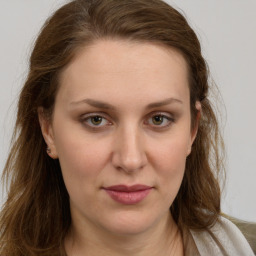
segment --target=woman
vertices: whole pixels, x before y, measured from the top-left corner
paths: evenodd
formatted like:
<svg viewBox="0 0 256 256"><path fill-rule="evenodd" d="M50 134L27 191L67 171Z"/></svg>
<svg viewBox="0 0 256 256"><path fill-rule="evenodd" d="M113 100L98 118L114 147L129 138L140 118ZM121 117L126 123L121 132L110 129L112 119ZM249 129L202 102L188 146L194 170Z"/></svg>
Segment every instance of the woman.
<svg viewBox="0 0 256 256"><path fill-rule="evenodd" d="M61 8L46 22L36 42L31 56L29 74L20 96L13 146L4 171L4 176L10 183L8 198L1 214L1 255L214 255L253 255L248 243L235 226L220 216L220 191L218 180L222 164L219 150L221 143L217 122L208 97L208 76L206 64L202 56L199 42L195 34L181 14L160 0L74 0Z"/></svg>

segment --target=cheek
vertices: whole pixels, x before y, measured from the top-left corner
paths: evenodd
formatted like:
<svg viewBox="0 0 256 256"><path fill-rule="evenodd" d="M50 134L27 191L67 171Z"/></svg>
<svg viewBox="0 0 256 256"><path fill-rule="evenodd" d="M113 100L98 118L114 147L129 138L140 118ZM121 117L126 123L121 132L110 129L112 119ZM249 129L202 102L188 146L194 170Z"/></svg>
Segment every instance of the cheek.
<svg viewBox="0 0 256 256"><path fill-rule="evenodd" d="M151 154L151 156L155 158L155 159L154 163L159 166L156 166L158 170L165 170L168 174L171 170L175 171L179 171L181 167L183 167L185 164L189 142L189 138L185 138L181 140L180 137L175 138L163 141L162 141L158 147L151 147L155 149L154 150Z"/></svg>
<svg viewBox="0 0 256 256"><path fill-rule="evenodd" d="M158 174L157 177L158 177L157 184L160 187L164 197L166 195L168 200L169 200L171 204L177 194L183 178L185 167L187 153L187 149L188 141L184 140L173 139L168 142L164 142L157 148L151 156L154 157L154 161L152 161L154 164L154 168Z"/></svg>
<svg viewBox="0 0 256 256"><path fill-rule="evenodd" d="M95 205L95 199L97 195L98 191L102 185L101 175L108 158L108 156L106 147L103 147L101 143L93 142L95 143L86 142L79 140L69 140L67 139L62 143L58 145L61 146L61 151L59 157L64 182L70 198L70 202L72 210L78 211L84 214L83 205Z"/></svg>
<svg viewBox="0 0 256 256"><path fill-rule="evenodd" d="M105 146L109 144L103 140L92 140L91 136L85 136L78 133L73 133L62 131L60 135L60 132L56 137L56 146L63 176L67 189L70 192L75 190L79 191L83 191L86 189L90 190L94 186L98 186L101 184L97 184L97 178L100 174L107 162L109 158L109 149Z"/></svg>

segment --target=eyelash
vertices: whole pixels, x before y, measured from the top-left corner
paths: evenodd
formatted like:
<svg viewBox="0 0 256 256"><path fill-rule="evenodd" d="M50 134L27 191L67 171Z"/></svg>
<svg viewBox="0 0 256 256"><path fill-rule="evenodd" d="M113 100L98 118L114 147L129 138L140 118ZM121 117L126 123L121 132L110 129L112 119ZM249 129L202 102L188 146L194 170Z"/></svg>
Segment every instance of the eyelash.
<svg viewBox="0 0 256 256"><path fill-rule="evenodd" d="M86 127L91 129L92 130L98 130L102 129L107 128L107 127L112 125L112 122L108 121L108 120L105 116L104 114L100 113L93 113L91 114L87 114L83 116L82 115L81 121ZM101 124L101 122L99 125L89 124L89 122L91 123L93 118L95 118L98 117L102 119L103 120L107 121L107 125L106 123L103 127Z"/></svg>
<svg viewBox="0 0 256 256"><path fill-rule="evenodd" d="M175 121L175 120L170 114L166 114L161 112L156 112L152 114L147 119L147 120L150 119L152 120L153 118L158 117L162 118L164 123L165 122L168 124L162 125L163 124L157 125L152 124L152 128L160 129L164 129L167 128L172 125ZM147 124L149 124L148 120L146 123Z"/></svg>
<svg viewBox="0 0 256 256"><path fill-rule="evenodd" d="M87 114L82 116L81 121L86 127L92 130L96 130L94 131L105 129L109 126L111 126L113 123L109 121L107 117L102 113L93 113L91 114ZM170 114L166 114L161 112L157 113L155 113L148 115L144 124L148 125L148 124L154 129L158 129L158 130L167 128L173 124L174 122L175 124L175 118L173 118ZM167 124L163 125L162 124L162 123L159 125L150 124L149 118L150 120L151 118L151 123L153 122L152 119L156 117L159 117L163 119L163 122L167 122ZM102 125L102 121L99 125L92 124L92 119L98 117L100 118L107 123ZM91 124L88 123L90 122Z"/></svg>

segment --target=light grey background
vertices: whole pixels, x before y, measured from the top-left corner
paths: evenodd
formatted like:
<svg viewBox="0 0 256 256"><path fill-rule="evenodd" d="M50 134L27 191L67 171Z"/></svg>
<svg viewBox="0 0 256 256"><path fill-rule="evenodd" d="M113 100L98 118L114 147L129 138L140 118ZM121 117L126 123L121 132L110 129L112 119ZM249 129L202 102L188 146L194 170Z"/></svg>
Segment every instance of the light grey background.
<svg viewBox="0 0 256 256"><path fill-rule="evenodd" d="M168 2L181 9L199 36L202 46L204 55L209 64L212 76L219 87L225 104L226 111L222 105L223 117L227 116L223 123L225 139L227 150L227 181L223 197L222 207L224 212L246 220L256 221L256 97L256 13L256 0L228 0L224 1L216 0L169 0ZM0 173L2 172L9 148L9 144L15 119L15 113L19 91L25 79L27 71L28 58L32 45L41 26L45 20L52 12L66 1L62 0L0 0L0 79L0 163ZM0 202L3 202L5 194L1 193Z"/></svg>

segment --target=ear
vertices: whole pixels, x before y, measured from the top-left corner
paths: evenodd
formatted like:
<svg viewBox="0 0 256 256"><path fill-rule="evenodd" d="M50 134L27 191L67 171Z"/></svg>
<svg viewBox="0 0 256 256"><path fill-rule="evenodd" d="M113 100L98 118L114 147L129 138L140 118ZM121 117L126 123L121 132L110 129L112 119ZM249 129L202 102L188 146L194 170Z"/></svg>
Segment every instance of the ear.
<svg viewBox="0 0 256 256"><path fill-rule="evenodd" d="M197 113L196 118L193 129L191 132L191 137L190 142L188 146L187 156L191 153L191 149L194 141L197 135L199 124L201 117L201 111L202 111L201 107L201 103L198 101L197 100L195 106L197 110Z"/></svg>
<svg viewBox="0 0 256 256"><path fill-rule="evenodd" d="M47 145L47 147L46 151L49 156L54 159L57 159L58 157L54 139L54 135L51 121L47 115L46 115L44 110L43 107L39 107L38 110L38 116L42 134Z"/></svg>

